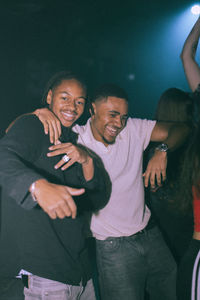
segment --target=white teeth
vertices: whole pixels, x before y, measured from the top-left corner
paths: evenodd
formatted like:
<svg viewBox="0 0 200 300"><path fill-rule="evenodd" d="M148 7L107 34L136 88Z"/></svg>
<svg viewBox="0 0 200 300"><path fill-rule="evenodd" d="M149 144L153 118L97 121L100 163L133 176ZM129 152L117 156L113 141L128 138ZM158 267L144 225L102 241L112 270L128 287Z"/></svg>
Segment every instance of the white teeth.
<svg viewBox="0 0 200 300"><path fill-rule="evenodd" d="M116 136L117 134L117 130L111 127L107 126L107 129L110 135L112 136Z"/></svg>
<svg viewBox="0 0 200 300"><path fill-rule="evenodd" d="M64 116L71 118L74 117L75 114L71 113L62 112Z"/></svg>
<svg viewBox="0 0 200 300"><path fill-rule="evenodd" d="M117 131L117 130L110 127L107 127L107 129L114 133L118 132Z"/></svg>

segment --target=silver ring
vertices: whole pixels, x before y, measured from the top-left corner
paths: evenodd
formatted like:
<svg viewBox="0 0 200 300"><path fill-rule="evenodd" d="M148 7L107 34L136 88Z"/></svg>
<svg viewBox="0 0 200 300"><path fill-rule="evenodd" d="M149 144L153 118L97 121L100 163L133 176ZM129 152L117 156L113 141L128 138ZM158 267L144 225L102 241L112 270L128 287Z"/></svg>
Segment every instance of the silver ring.
<svg viewBox="0 0 200 300"><path fill-rule="evenodd" d="M63 159L66 164L70 159L68 155L65 155L61 158Z"/></svg>

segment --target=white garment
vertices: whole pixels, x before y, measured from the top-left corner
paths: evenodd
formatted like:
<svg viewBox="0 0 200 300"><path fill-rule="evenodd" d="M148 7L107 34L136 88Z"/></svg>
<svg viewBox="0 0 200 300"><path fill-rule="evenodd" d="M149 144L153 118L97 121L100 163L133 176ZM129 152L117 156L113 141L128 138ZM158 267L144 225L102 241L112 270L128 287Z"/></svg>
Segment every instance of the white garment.
<svg viewBox="0 0 200 300"><path fill-rule="evenodd" d="M143 152L148 145L150 140L151 134L156 122L152 120L129 118L126 126L117 137L115 143L106 147L104 144L94 139L90 125L90 118L85 126L81 126L75 125L73 130L79 134L78 143L83 144L95 152L100 156L109 175L112 183L112 191L110 199L107 205L97 213L92 215L91 226L91 230L95 238L103 240L109 237L129 236L143 229L147 224L150 217L150 212L144 202L144 188L142 174Z"/></svg>

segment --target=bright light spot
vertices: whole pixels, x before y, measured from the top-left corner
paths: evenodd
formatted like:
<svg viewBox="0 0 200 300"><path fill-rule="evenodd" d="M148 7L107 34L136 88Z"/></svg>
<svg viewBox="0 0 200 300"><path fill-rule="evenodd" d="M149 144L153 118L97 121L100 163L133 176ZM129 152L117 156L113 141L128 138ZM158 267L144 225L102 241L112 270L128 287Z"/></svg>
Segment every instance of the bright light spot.
<svg viewBox="0 0 200 300"><path fill-rule="evenodd" d="M135 80L135 74L132 73L128 75L128 79L131 81Z"/></svg>
<svg viewBox="0 0 200 300"><path fill-rule="evenodd" d="M200 14L200 5L195 5L191 8L191 12L195 15L196 15Z"/></svg>

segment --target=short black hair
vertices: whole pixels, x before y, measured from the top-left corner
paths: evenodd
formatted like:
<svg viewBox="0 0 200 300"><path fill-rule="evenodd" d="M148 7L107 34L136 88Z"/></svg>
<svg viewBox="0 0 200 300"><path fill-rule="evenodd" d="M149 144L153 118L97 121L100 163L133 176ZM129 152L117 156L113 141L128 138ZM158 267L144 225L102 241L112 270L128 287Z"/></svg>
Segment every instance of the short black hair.
<svg viewBox="0 0 200 300"><path fill-rule="evenodd" d="M69 80L74 79L78 81L82 86L86 93L87 93L87 88L85 83L81 77L77 74L73 73L72 71L65 70L63 71L58 72L51 77L49 81L48 81L43 94L42 101L43 105L46 105L46 100L49 90L53 90L54 89L59 85L60 85L63 80Z"/></svg>
<svg viewBox="0 0 200 300"><path fill-rule="evenodd" d="M91 99L91 102L97 102L105 99L106 101L108 97L115 97L125 99L128 103L128 96L125 90L122 88L114 84L108 83L110 84L105 84L100 86L95 90L94 91L90 99Z"/></svg>

